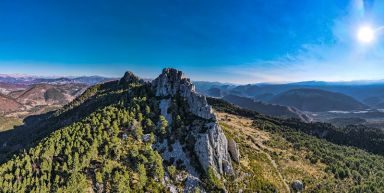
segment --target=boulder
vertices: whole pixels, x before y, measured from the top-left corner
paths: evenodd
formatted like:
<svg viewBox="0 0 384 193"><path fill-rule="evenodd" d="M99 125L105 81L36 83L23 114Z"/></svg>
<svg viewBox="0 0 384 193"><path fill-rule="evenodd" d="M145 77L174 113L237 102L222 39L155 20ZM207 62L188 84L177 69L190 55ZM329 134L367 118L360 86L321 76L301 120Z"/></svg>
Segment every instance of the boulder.
<svg viewBox="0 0 384 193"><path fill-rule="evenodd" d="M303 183L299 180L294 180L296 181L293 181L291 185L293 190L296 192L301 192L304 188L304 187Z"/></svg>
<svg viewBox="0 0 384 193"><path fill-rule="evenodd" d="M228 142L228 150L231 156L232 160L233 160L238 163L240 162L240 154L237 144L233 139L229 139Z"/></svg>
<svg viewBox="0 0 384 193"><path fill-rule="evenodd" d="M151 134L145 134L144 136L143 134L142 141L145 142L149 142L151 139Z"/></svg>

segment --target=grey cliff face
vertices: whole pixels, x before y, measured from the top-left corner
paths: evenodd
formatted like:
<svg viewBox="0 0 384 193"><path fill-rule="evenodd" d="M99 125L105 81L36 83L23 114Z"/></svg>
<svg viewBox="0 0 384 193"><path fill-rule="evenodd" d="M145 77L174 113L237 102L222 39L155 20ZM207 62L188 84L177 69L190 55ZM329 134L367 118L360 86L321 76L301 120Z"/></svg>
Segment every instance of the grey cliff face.
<svg viewBox="0 0 384 193"><path fill-rule="evenodd" d="M206 171L210 167L216 170L219 174L229 174L233 173L233 170L227 146L227 140L222 130L219 125L215 122L211 122L206 125L209 129L208 129L207 133L199 134L197 137L197 141L194 149L198 156L200 163Z"/></svg>
<svg viewBox="0 0 384 193"><path fill-rule="evenodd" d="M152 81L152 86L155 91L156 96L161 97L173 97L177 95L184 97L189 107L189 112L208 121L205 126L208 128L204 133L199 133L195 135L196 139L196 142L194 146L194 150L202 167L206 172L210 166L219 174L225 174L223 173L231 174L233 171L231 160L228 150L228 142L221 128L216 121L216 118L211 107L207 102L205 97L195 92L195 88L189 79L184 77L182 72L175 69L168 68L163 70L162 74L159 77ZM164 108L162 111L166 111Z"/></svg>
<svg viewBox="0 0 384 193"><path fill-rule="evenodd" d="M199 117L206 119L215 119L212 108L207 104L205 96L195 93L195 87L192 83L189 78L185 78L182 72L175 69L165 68L159 77L152 81L152 85L154 88L157 96L167 97L168 96L174 96L178 94L186 99L188 103L190 112Z"/></svg>

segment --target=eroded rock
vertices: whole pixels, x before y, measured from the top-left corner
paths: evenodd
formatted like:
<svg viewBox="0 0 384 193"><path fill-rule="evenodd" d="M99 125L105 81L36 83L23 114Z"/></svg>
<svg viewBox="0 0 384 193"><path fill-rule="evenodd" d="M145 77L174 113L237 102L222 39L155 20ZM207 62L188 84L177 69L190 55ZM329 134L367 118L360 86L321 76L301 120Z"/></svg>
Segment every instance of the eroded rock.
<svg viewBox="0 0 384 193"><path fill-rule="evenodd" d="M205 96L199 94L195 92L195 88L189 78L185 78L182 72L175 69L165 68L159 77L152 81L152 85L155 90L156 96L166 97L169 96L175 96L178 94L186 99L189 106L189 111L193 114L202 118L207 119L215 119L212 108L207 102Z"/></svg>
<svg viewBox="0 0 384 193"><path fill-rule="evenodd" d="M233 139L229 139L228 142L228 150L231 156L232 160L233 160L238 163L240 162L240 154L237 144Z"/></svg>
<svg viewBox="0 0 384 193"><path fill-rule="evenodd" d="M206 172L210 166L218 173L216 174L232 173L233 171L231 160L228 150L228 142L222 130L216 121L216 118L211 107L207 102L205 97L195 92L195 88L190 79L184 77L183 73L175 69L166 68L159 77L152 81L152 88L154 89L156 97L161 97L160 108L163 116L167 117L168 113L169 101L170 97L183 97L188 105L187 111L205 120L206 124L203 126L206 128L204 131L194 132L195 140L194 151L197 156L201 166Z"/></svg>

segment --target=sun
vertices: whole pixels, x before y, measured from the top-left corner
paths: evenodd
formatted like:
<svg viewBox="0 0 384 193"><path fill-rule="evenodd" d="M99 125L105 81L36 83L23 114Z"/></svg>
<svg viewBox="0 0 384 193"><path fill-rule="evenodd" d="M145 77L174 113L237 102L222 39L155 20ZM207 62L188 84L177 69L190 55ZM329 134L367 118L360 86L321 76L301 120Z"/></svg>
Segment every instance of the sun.
<svg viewBox="0 0 384 193"><path fill-rule="evenodd" d="M372 27L368 26L363 26L359 28L357 35L358 40L363 43L369 43L373 41L375 37L375 31Z"/></svg>

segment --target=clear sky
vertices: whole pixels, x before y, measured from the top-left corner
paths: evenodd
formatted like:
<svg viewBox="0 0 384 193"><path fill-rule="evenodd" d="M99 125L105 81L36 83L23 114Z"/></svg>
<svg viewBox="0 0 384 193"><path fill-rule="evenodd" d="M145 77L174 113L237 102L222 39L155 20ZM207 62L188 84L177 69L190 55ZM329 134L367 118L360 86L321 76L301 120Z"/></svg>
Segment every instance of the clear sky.
<svg viewBox="0 0 384 193"><path fill-rule="evenodd" d="M185 71L187 75L196 80L203 80L241 83L322 80L334 81L341 80L384 79L384 35L381 31L375 32L375 39L369 43L358 42L356 36L358 29L362 26L369 25L376 29L384 24L384 1L340 0L231 0L151 0L104 0L34 0L6 0L0 2L0 73L19 73L39 75L100 75L114 77L122 76L125 70L130 70L143 77L155 77L163 67L174 67Z"/></svg>

